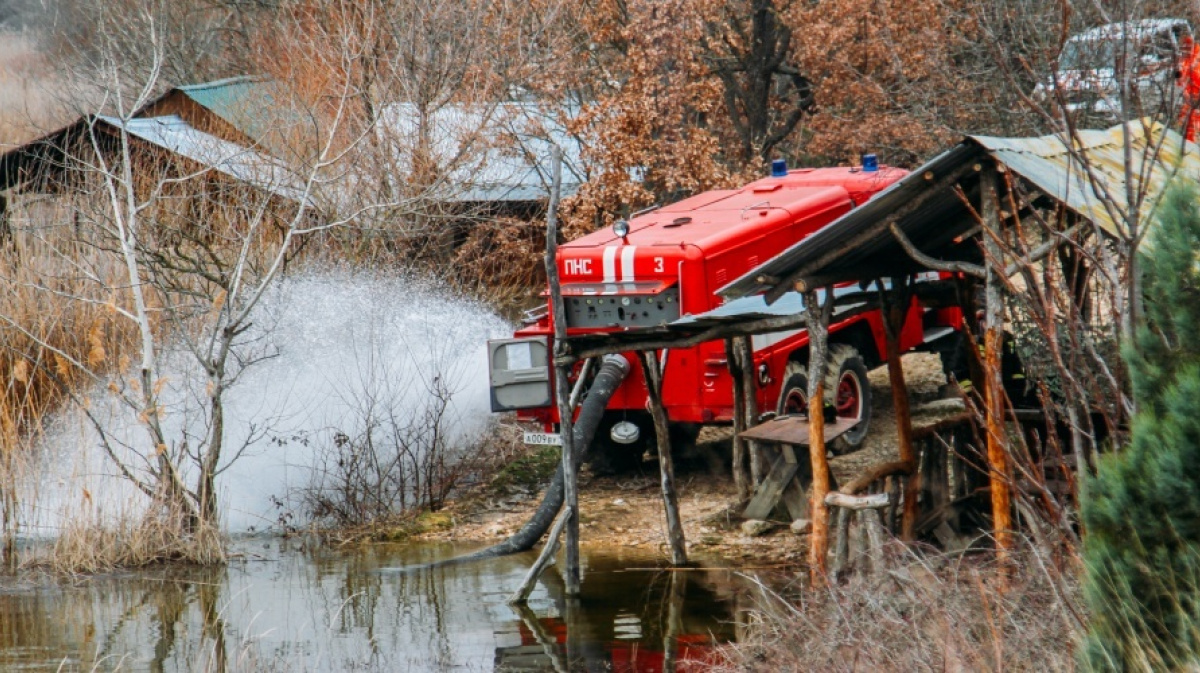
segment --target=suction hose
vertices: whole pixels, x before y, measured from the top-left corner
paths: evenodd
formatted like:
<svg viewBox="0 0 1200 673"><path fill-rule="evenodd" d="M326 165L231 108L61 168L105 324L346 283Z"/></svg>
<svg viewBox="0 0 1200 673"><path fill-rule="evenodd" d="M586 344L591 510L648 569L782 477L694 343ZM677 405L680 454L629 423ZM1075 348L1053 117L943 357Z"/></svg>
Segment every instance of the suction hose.
<svg viewBox="0 0 1200 673"><path fill-rule="evenodd" d="M626 358L618 354L610 354L605 356L598 372L595 377L573 426L573 458L577 468L583 461L591 447L593 437L601 421L609 400L630 371L630 364ZM538 508L522 528L501 543L466 555L420 566L424 568L448 565L502 556L529 550L539 541L552 524L564 502L564 477L561 461ZM398 570L414 570L419 568L407 567Z"/></svg>

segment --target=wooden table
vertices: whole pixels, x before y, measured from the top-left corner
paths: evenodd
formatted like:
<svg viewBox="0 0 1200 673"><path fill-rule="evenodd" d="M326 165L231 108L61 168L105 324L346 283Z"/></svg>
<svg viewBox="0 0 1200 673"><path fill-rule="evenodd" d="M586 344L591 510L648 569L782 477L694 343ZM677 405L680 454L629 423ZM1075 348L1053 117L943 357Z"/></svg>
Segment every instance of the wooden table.
<svg viewBox="0 0 1200 673"><path fill-rule="evenodd" d="M789 415L776 418L743 431L741 437L763 443L779 445L779 451L770 450L775 454L770 470L759 485L742 515L747 519L766 519L781 500L794 520L807 517L809 509L805 491L811 479L811 464L805 451L801 462L793 447L809 445L809 424L807 416ZM826 422L824 436L826 442L830 442L855 427L859 422L840 418L832 422ZM796 475L802 471L807 476L802 482Z"/></svg>

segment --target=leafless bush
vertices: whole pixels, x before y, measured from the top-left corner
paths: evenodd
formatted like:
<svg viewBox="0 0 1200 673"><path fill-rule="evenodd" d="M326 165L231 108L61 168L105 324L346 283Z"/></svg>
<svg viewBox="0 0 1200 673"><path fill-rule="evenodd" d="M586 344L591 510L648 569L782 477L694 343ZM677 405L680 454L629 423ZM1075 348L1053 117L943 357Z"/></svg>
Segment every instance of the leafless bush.
<svg viewBox="0 0 1200 673"><path fill-rule="evenodd" d="M455 413L454 398L459 389L458 377L446 365L438 363L422 368L415 358L402 383L384 379L373 359L363 365L363 377L353 390L342 393L352 411L342 424L319 436L298 437L299 442L315 443L316 458L308 484L294 495L302 518L324 528L354 528L396 521L415 512L441 509L455 489L476 478L495 452L487 446L492 427L471 431Z"/></svg>
<svg viewBox="0 0 1200 673"><path fill-rule="evenodd" d="M935 562L915 561L876 582L834 587L817 594L806 594L798 606L763 587L758 610L751 613L747 632L738 643L725 647L723 670L752 671L806 670L839 671L878 670L1073 670L1075 645L1082 634L1081 598L1075 568L1060 569L1033 548L1024 552L1022 571L1004 583L1001 573L984 559L967 557L950 558Z"/></svg>

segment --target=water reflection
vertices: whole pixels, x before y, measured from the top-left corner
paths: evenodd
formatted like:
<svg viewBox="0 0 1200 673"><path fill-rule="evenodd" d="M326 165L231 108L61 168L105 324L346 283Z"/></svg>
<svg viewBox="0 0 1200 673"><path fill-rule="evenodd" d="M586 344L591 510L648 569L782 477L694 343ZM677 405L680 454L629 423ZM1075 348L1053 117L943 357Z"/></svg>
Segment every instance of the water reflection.
<svg viewBox="0 0 1200 673"><path fill-rule="evenodd" d="M424 563L464 551L447 545L373 546L348 551L328 548L304 550L274 539L241 541L236 561L221 569L177 569L106 576L73 583L33 583L26 579L0 579L0 669L111 671L378 670L662 671L683 669L713 660L712 644L733 638L738 605L750 592L727 570L664 571L644 557L590 555L585 558L583 592L579 599L565 599L560 578L553 570L545 573L527 608L511 609L504 601L519 583L532 558L525 555L403 574L379 573L378 568Z"/></svg>

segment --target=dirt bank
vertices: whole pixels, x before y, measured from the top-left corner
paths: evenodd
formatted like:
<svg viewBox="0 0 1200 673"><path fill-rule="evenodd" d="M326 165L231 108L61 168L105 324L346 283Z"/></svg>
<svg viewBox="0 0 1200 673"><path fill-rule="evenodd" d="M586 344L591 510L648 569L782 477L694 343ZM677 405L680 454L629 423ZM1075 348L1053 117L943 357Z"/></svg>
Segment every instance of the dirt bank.
<svg viewBox="0 0 1200 673"><path fill-rule="evenodd" d="M807 552L807 535L797 535L783 522L764 536L749 536L741 530L740 508L729 473L730 429L712 428L704 430L695 447L676 461L679 501L689 552L699 555L712 554L731 560L766 565L802 565ZM656 462L645 461L641 473L612 477L593 477L585 467L580 480L581 543L586 546L639 548L667 555L665 523ZM536 507L541 494L517 487L504 494L480 490L450 505L445 511L455 522L450 529L426 534L429 539L499 542L520 527ZM865 466L898 459L893 405L885 366L870 372L873 400L872 430L862 450L831 459L831 468L840 483L855 477ZM930 354L909 354L904 357L906 378L919 424L921 405L936 399L939 387L945 382L938 357Z"/></svg>

